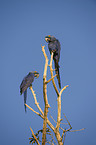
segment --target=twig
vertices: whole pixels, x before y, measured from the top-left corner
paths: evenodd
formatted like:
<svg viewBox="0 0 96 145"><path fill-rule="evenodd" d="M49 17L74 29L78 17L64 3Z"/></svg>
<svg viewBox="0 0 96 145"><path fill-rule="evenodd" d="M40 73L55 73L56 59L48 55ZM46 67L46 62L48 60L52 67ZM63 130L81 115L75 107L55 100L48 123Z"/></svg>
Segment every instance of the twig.
<svg viewBox="0 0 96 145"><path fill-rule="evenodd" d="M64 141L65 139L66 133L65 136L64 135L64 133L70 131L72 129L71 125L68 120L64 113L63 113L65 118L68 123L68 125L71 127L69 129L65 130L60 127L63 131L61 139L62 138L63 140L63 135L64 137ZM63 143L64 143L64 142L63 141Z"/></svg>
<svg viewBox="0 0 96 145"><path fill-rule="evenodd" d="M51 141L51 145L55 145L54 144L54 143L56 144L58 145L53 136L53 135L52 131L50 135L52 139L50 139L50 142L46 142L50 144ZM53 140L54 142L53 144Z"/></svg>
<svg viewBox="0 0 96 145"><path fill-rule="evenodd" d="M50 116L53 120L56 124L57 123L53 118L51 115ZM60 124L63 124L68 125L68 123L64 123L60 122ZM61 121L63 120L62 118Z"/></svg>
<svg viewBox="0 0 96 145"><path fill-rule="evenodd" d="M59 94L61 97L62 92L70 85L65 85L67 86L64 86L61 90Z"/></svg>
<svg viewBox="0 0 96 145"><path fill-rule="evenodd" d="M50 82L51 80L57 76L57 74L51 78L47 81L45 82L46 84Z"/></svg>
<svg viewBox="0 0 96 145"><path fill-rule="evenodd" d="M40 145L33 131L31 127L30 128L30 129L35 140L38 145Z"/></svg>
<svg viewBox="0 0 96 145"><path fill-rule="evenodd" d="M64 145L65 142L66 132L64 132L64 138L63 145Z"/></svg>
<svg viewBox="0 0 96 145"><path fill-rule="evenodd" d="M65 132L66 130L61 127L59 128Z"/></svg>
<svg viewBox="0 0 96 145"><path fill-rule="evenodd" d="M81 128L83 129L75 130L70 130L70 132L75 132L85 130L87 128Z"/></svg>
<svg viewBox="0 0 96 145"><path fill-rule="evenodd" d="M66 132L72 129L72 127L70 123L64 113L63 114L70 127L70 129L67 129Z"/></svg>
<svg viewBox="0 0 96 145"><path fill-rule="evenodd" d="M50 116L55 123L57 123L53 118L51 115Z"/></svg>
<svg viewBox="0 0 96 145"><path fill-rule="evenodd" d="M41 114L37 112L29 106L30 105L25 104L29 109L35 113L42 118L44 118Z"/></svg>

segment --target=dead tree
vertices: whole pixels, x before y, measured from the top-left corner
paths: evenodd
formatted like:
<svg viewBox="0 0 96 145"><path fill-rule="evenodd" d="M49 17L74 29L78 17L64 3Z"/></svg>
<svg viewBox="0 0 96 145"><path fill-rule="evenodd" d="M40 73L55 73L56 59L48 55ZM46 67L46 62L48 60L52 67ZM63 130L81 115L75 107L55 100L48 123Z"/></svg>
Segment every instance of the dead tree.
<svg viewBox="0 0 96 145"><path fill-rule="evenodd" d="M65 141L65 137L67 132L71 132L83 130L85 129L83 128L79 130L73 130L73 131L71 130L72 128L68 120L65 115L64 113L64 116L67 122L67 125L69 125L69 129L65 130L67 129L61 128L60 124L61 125L62 124L61 121L62 121L61 116L61 96L63 92L68 86L69 85L64 86L60 91L60 93L58 90L56 86L55 80L54 79L56 76L57 75L53 76L53 71L54 71L52 66L53 58L53 52L51 55L50 63L48 66L48 61L49 61L44 48L46 46L40 46L42 47L42 51L45 58L45 64L43 76L43 90L44 106L45 104L44 109L44 110L43 112L38 102L37 101L36 94L35 94L33 89L31 85L30 89L32 93L34 98L35 103L36 107L37 105L38 111L37 113L33 108L26 104L25 105L36 114L42 118L43 120L43 129L39 130L35 135L34 133L31 127L30 127L32 134L32 138L28 138L30 139L30 143L38 143L36 144L40 145L39 134L40 133L42 133L42 145L45 145L46 142L50 144L54 145L54 143L58 145L63 145ZM56 124L56 127L54 126L53 125L49 120L47 116L48 112L48 109L50 106L48 102L47 91L47 85L51 80L53 85L53 86L55 90L57 98L57 104L58 108L57 113L57 121L54 120L52 116L51 117ZM47 70L49 66L50 68L51 77L48 81L47 78ZM46 135L50 135L51 136L51 140L49 141L46 140ZM57 140L56 142L53 136L53 134L54 133L55 136ZM62 130L62 134L60 134L60 130ZM48 124L49 128L47 128L47 124ZM49 130L51 129L52 131ZM53 133L51 132L53 131Z"/></svg>

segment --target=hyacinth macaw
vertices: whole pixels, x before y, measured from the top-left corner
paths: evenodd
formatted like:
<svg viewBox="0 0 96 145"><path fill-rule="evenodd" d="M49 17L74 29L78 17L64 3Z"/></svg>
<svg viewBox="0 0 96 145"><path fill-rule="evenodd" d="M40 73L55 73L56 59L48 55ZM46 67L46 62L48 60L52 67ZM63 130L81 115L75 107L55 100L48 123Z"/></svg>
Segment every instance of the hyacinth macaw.
<svg viewBox="0 0 96 145"><path fill-rule="evenodd" d="M60 51L61 49L59 40L54 37L54 36L49 35L45 37L45 41L48 42L48 47L51 55L52 51L53 53L53 58L55 66L55 72L56 72L59 86L60 90L61 88L60 75L59 70L59 64L58 64L60 56Z"/></svg>
<svg viewBox="0 0 96 145"><path fill-rule="evenodd" d="M27 88L31 86L32 86L32 82L34 81L34 77L38 78L39 77L39 73L36 71L31 71L33 72L28 72L30 73L26 76L24 78L22 81L21 85L20 86L20 94L22 95L23 92L24 94L24 99L25 113L26 111L26 107L25 103L26 105L27 93Z"/></svg>

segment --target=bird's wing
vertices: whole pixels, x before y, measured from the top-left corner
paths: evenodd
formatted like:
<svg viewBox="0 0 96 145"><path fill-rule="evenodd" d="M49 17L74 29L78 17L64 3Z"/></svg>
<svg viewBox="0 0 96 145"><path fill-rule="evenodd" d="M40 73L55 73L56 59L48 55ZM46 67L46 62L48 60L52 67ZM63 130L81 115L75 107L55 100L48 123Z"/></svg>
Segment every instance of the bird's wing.
<svg viewBox="0 0 96 145"><path fill-rule="evenodd" d="M30 86L34 80L34 74L30 74L30 72L23 80L20 86L20 93L23 94L21 93L25 92L25 91L29 86L30 88Z"/></svg>
<svg viewBox="0 0 96 145"><path fill-rule="evenodd" d="M51 52L55 52L56 50L56 44L57 46L56 41L52 42L49 42L48 47L51 55Z"/></svg>
<svg viewBox="0 0 96 145"><path fill-rule="evenodd" d="M60 47L60 43L57 39L56 48L58 56L58 60L59 62L60 55L61 45Z"/></svg>
<svg viewBox="0 0 96 145"><path fill-rule="evenodd" d="M25 103L26 105L27 93L27 88L30 87L30 86L34 80L34 74L33 73L29 73L26 77L25 76L20 86L20 92L21 94L24 93L24 101L25 111L26 113L26 107Z"/></svg>

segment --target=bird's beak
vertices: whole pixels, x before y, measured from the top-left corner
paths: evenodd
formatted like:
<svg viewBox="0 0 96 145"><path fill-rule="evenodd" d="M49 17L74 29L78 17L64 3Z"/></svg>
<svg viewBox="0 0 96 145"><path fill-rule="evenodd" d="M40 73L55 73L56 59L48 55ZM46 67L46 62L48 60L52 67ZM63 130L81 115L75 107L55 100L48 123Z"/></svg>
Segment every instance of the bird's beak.
<svg viewBox="0 0 96 145"><path fill-rule="evenodd" d="M39 72L37 75L36 73L36 78L40 77L39 76Z"/></svg>
<svg viewBox="0 0 96 145"><path fill-rule="evenodd" d="M48 38L45 38L45 41L48 42Z"/></svg>

